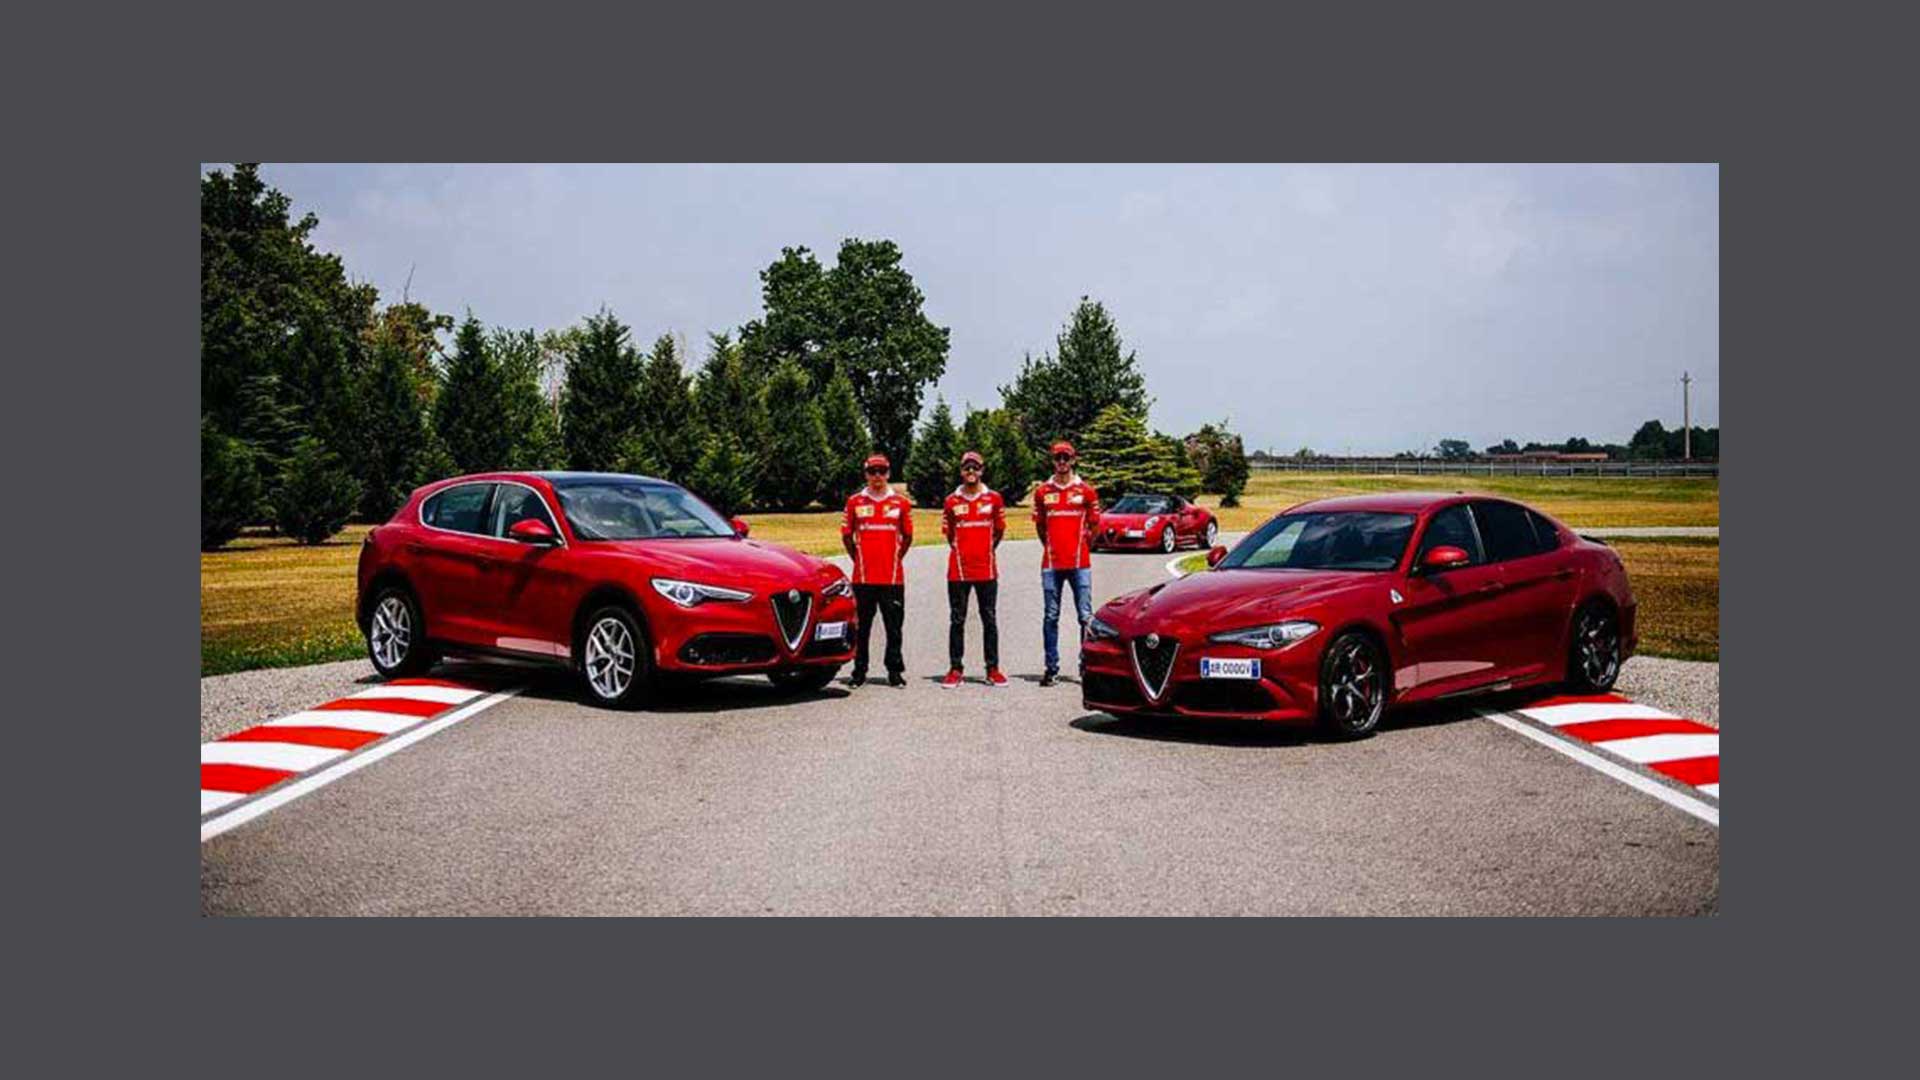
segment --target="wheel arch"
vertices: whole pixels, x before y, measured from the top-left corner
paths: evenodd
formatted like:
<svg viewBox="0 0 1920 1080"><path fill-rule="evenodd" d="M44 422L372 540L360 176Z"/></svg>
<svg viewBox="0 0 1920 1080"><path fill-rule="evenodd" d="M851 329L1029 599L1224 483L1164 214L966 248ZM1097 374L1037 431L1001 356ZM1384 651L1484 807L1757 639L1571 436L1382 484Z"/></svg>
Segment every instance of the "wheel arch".
<svg viewBox="0 0 1920 1080"><path fill-rule="evenodd" d="M1402 649L1385 627L1363 616L1350 619L1331 628L1324 638L1320 652L1322 664L1325 658L1326 647L1345 633L1355 632L1367 637L1378 647L1386 658L1388 667L1387 699L1390 706L1399 693L1397 674L1402 658ZM1318 678L1314 686L1318 694ZM1316 663L1316 671L1322 665Z"/></svg>
<svg viewBox="0 0 1920 1080"><path fill-rule="evenodd" d="M409 593L424 617L424 607L418 591L405 571L395 566L388 566L379 570L369 579L367 588L359 596L356 611L356 621L363 635L367 632L372 615L372 606L376 597L387 587L399 587Z"/></svg>
<svg viewBox="0 0 1920 1080"><path fill-rule="evenodd" d="M603 606L620 606L631 613L651 649L655 638L648 623L647 614L633 591L622 584L604 582L591 588L583 595L572 616L569 637L569 661L572 667L578 668L589 616Z"/></svg>

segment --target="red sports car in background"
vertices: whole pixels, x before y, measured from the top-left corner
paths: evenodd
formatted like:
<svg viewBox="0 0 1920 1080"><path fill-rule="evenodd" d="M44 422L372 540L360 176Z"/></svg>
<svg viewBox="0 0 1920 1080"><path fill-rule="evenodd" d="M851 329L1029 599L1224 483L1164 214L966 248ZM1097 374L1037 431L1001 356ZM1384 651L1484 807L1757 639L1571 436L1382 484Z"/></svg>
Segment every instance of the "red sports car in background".
<svg viewBox="0 0 1920 1080"><path fill-rule="evenodd" d="M1211 548L1218 534L1217 522L1211 512L1177 495L1127 494L1102 513L1093 535L1092 550L1099 551L1144 550L1171 553L1179 546L1190 542L1202 548Z"/></svg>
<svg viewBox="0 0 1920 1080"><path fill-rule="evenodd" d="M1507 500L1473 496L1405 493L1323 500L1297 506L1270 519L1233 548L1209 551L1210 570L1115 598L1095 613L1083 651L1083 700L1086 707L1116 714L1251 718L1318 725L1335 736L1356 737L1373 732L1388 705L1564 680L1578 693L1608 690L1635 645L1635 603L1621 560L1609 547L1577 536L1548 516Z"/></svg>
<svg viewBox="0 0 1920 1080"><path fill-rule="evenodd" d="M618 706L641 705L661 675L699 677L762 671L779 687L823 688L852 653L854 606L847 578L836 566L786 547L748 539L744 521L727 521L689 491L665 481L620 474L539 472L468 475L421 488L388 522L368 533L359 558L357 616L376 670L385 678L420 672L443 653L508 657L571 666L591 701Z"/></svg>

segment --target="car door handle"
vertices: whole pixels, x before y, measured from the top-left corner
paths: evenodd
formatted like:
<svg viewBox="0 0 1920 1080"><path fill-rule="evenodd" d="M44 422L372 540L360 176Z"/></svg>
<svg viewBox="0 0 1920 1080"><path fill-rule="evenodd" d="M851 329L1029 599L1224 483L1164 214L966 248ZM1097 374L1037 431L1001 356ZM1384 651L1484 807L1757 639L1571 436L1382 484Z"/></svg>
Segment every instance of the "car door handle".
<svg viewBox="0 0 1920 1080"><path fill-rule="evenodd" d="M1480 587L1477 592L1484 595L1490 595L1502 592L1507 587L1501 583L1489 583Z"/></svg>

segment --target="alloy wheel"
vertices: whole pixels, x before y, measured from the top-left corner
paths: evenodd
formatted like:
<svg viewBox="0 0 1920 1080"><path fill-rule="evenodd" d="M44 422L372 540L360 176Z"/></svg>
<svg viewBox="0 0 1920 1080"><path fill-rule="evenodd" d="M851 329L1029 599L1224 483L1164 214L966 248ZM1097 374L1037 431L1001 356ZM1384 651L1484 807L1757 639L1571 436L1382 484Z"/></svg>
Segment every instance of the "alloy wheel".
<svg viewBox="0 0 1920 1080"><path fill-rule="evenodd" d="M1576 629L1575 640L1576 657L1582 679L1591 687L1608 688L1617 676L1620 665L1620 645L1618 632L1612 615L1596 605L1585 610Z"/></svg>
<svg viewBox="0 0 1920 1080"><path fill-rule="evenodd" d="M1376 723L1384 707L1384 684L1381 675L1381 662L1371 644L1361 637L1353 636L1337 641L1327 664L1328 714L1339 731L1352 733L1367 731Z"/></svg>
<svg viewBox="0 0 1920 1080"><path fill-rule="evenodd" d="M1163 532L1161 543L1163 553L1171 553L1177 548L1177 538L1174 526L1168 524Z"/></svg>
<svg viewBox="0 0 1920 1080"><path fill-rule="evenodd" d="M633 634L622 620L608 615L596 622L588 634L585 653L585 666L588 681L594 692L604 700L616 700L626 692L634 677L635 659Z"/></svg>
<svg viewBox="0 0 1920 1080"><path fill-rule="evenodd" d="M1217 522L1209 521L1206 527L1202 546L1206 549L1210 550L1215 544L1218 533L1218 529Z"/></svg>
<svg viewBox="0 0 1920 1080"><path fill-rule="evenodd" d="M412 643L411 612L403 597L391 593L381 600L375 611L369 633L371 649L381 668L387 670L398 669L405 660Z"/></svg>

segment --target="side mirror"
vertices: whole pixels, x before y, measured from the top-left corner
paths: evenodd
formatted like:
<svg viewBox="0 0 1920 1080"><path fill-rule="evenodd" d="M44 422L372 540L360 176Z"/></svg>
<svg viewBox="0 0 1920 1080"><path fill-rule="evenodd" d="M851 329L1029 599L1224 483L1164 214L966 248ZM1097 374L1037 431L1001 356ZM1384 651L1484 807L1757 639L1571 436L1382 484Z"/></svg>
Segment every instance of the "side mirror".
<svg viewBox="0 0 1920 1080"><path fill-rule="evenodd" d="M1466 565L1470 560L1470 556L1464 549L1450 545L1440 545L1428 550L1421 559L1420 565L1423 571L1429 573L1440 572Z"/></svg>
<svg viewBox="0 0 1920 1080"><path fill-rule="evenodd" d="M1209 550L1207 554L1207 563L1210 568L1218 565L1225 557L1228 553L1228 549L1224 546L1216 545Z"/></svg>
<svg viewBox="0 0 1920 1080"><path fill-rule="evenodd" d="M517 522L508 528L508 538L516 542L537 546L553 546L559 542L559 538L545 522L534 518L528 518Z"/></svg>
<svg viewBox="0 0 1920 1080"><path fill-rule="evenodd" d="M749 536L750 530L749 524L743 519L738 517L734 517L729 521L735 535L741 538L745 538Z"/></svg>

